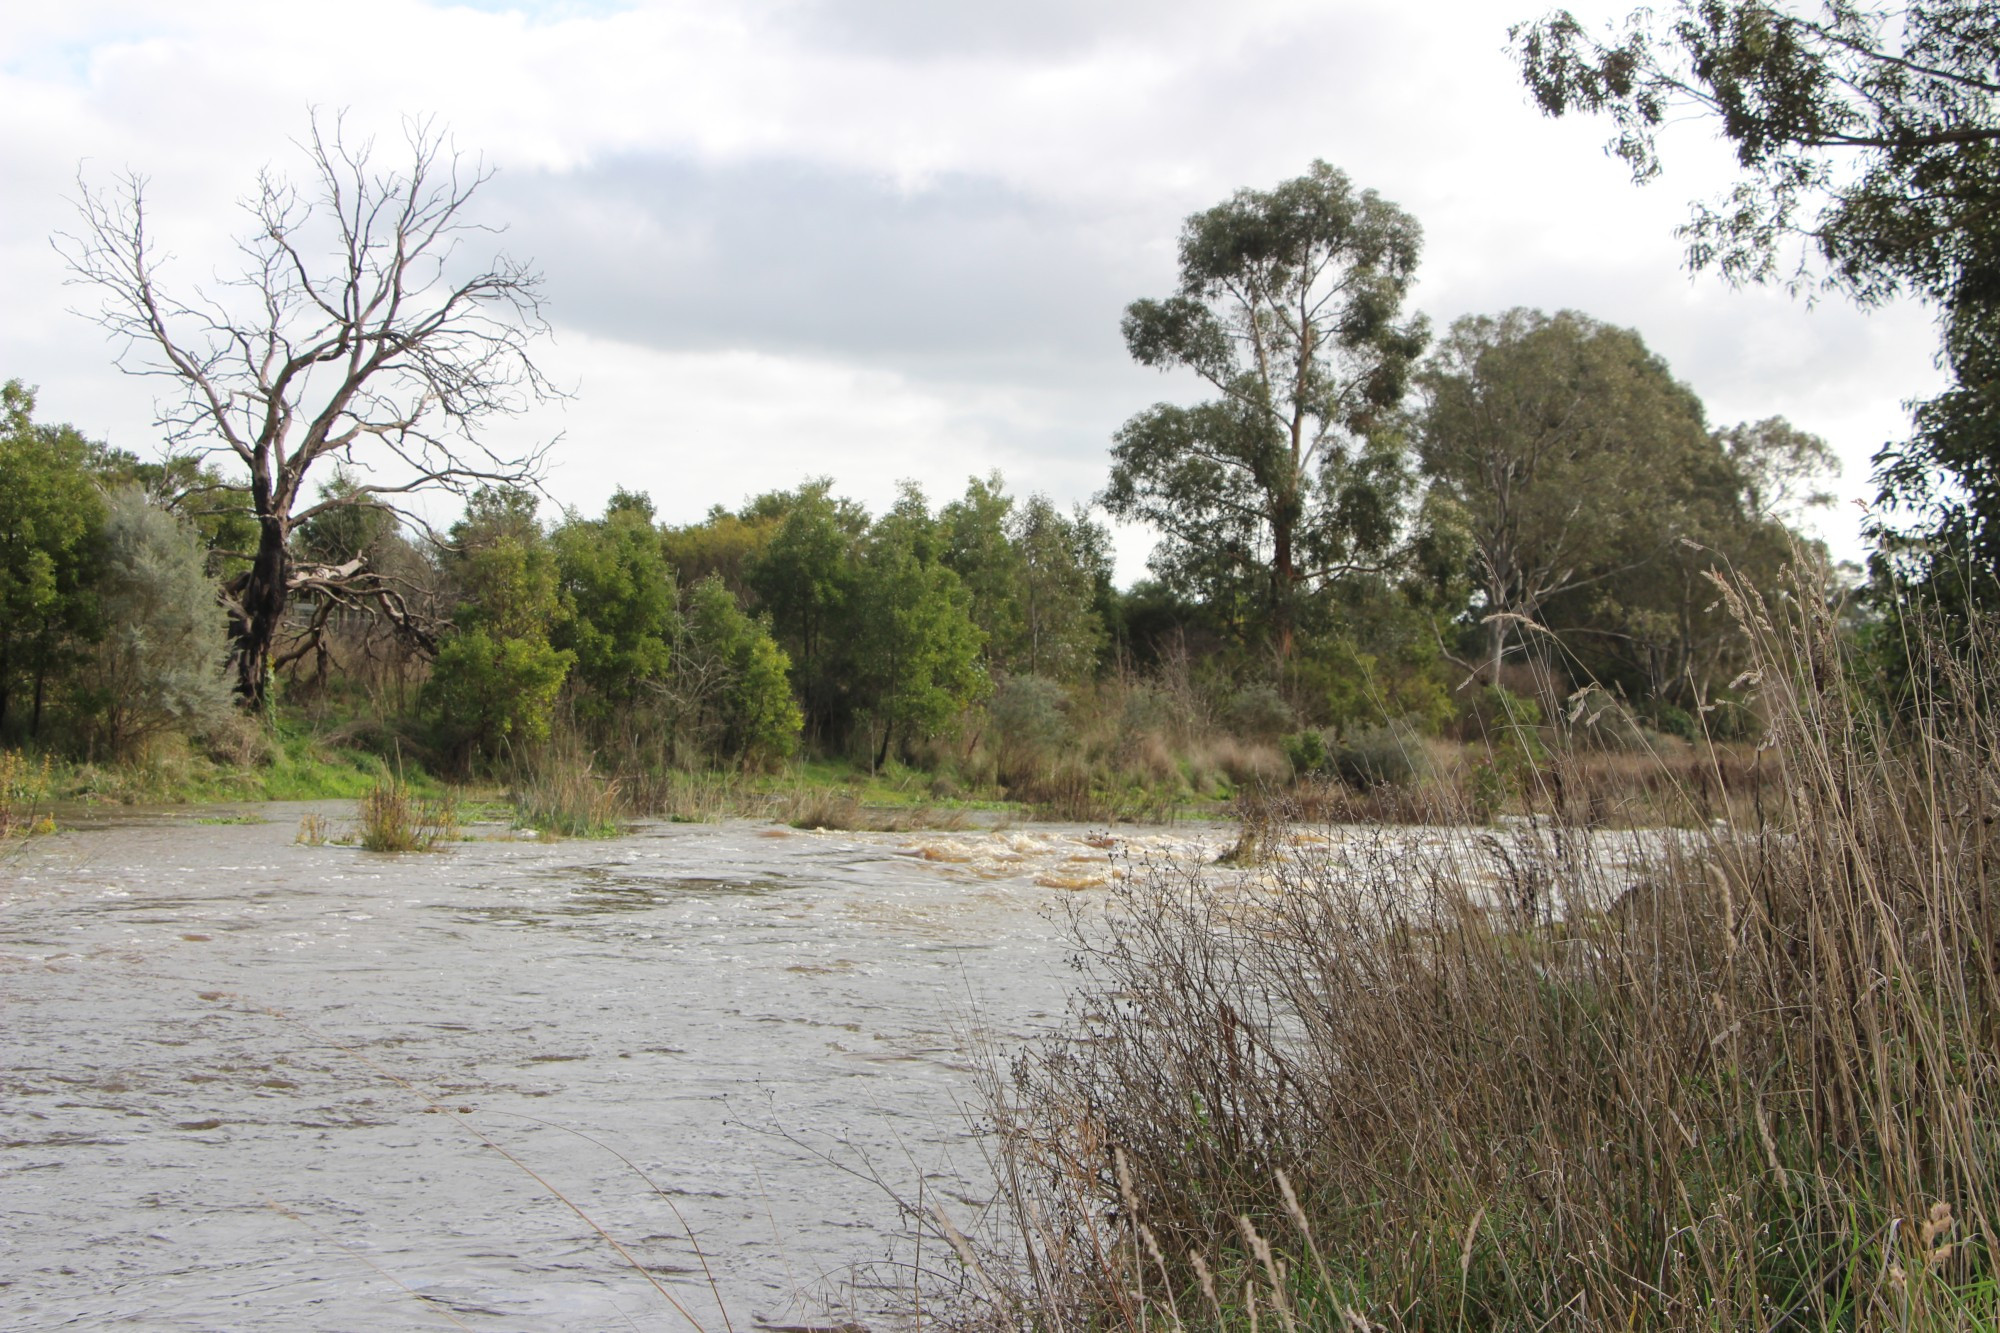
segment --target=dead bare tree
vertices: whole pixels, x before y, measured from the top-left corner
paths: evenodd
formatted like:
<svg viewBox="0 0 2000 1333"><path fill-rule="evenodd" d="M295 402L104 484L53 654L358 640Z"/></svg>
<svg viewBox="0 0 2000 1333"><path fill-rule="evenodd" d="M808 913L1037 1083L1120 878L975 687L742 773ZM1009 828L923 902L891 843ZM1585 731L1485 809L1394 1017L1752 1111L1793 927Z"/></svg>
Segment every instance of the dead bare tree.
<svg viewBox="0 0 2000 1333"><path fill-rule="evenodd" d="M502 455L479 441L481 423L559 395L530 356L532 342L545 332L538 271L503 255L468 264L459 252L466 239L494 233L467 212L492 168L464 157L429 119L404 122L404 150L396 169L375 170L373 140L348 141L340 116L315 113L299 146L309 164L303 186L266 167L243 206L255 224L238 241L241 271L181 297L162 290L164 257L148 229L145 177L129 173L104 190L80 180L80 232L55 239L75 282L99 290L102 304L86 313L120 341L119 368L172 382L157 410L171 447L239 461L259 536L247 569L224 584L238 692L253 710L266 702L275 642L295 594L348 605L371 603L395 620L407 607L363 562L335 567L295 564L289 542L298 524L345 504L391 507L418 490L532 483L538 478L547 446ZM308 474L331 456L359 481L302 504Z"/></svg>

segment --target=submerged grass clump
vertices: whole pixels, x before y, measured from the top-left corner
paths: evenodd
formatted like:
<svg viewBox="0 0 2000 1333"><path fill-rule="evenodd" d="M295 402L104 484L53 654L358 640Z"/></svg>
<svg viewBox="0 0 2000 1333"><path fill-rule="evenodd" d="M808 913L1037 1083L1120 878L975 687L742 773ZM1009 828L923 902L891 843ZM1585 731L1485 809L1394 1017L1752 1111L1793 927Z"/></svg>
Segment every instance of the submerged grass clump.
<svg viewBox="0 0 2000 1333"><path fill-rule="evenodd" d="M623 829L624 806L619 782L594 773L589 763L552 760L525 772L514 784L512 795L514 827L534 830L545 837L591 838L617 836Z"/></svg>
<svg viewBox="0 0 2000 1333"><path fill-rule="evenodd" d="M420 797L402 777L384 774L359 803L359 839L362 847L369 851L386 852L428 851L458 836L459 822L455 800L450 794L440 797ZM307 829L302 823L300 841L306 841Z"/></svg>
<svg viewBox="0 0 2000 1333"><path fill-rule="evenodd" d="M1745 819L1722 771L1685 800L1736 813L1733 823L1649 836L1623 861L1563 820L1547 819L1501 834L1262 841L1275 849L1246 891L1201 866L1157 867L1116 887L1113 912L1075 918L1084 980L1067 1033L1032 1049L989 1089L1003 1197L986 1230L932 1222L959 1266L926 1295L933 1319L960 1327L1062 1329L1990 1329L2000 1324L2000 958L2000 698L1982 668L2000 638L1982 626L1966 650L1919 643L1916 704L1893 714L1872 704L1846 669L1832 615L1814 586L1775 604L1731 592L1752 645L1771 737L1759 817Z"/></svg>
<svg viewBox="0 0 2000 1333"><path fill-rule="evenodd" d="M54 832L55 826L53 818L47 808L50 792L50 761L45 755L39 764L32 763L18 751L0 751L0 843L18 837Z"/></svg>

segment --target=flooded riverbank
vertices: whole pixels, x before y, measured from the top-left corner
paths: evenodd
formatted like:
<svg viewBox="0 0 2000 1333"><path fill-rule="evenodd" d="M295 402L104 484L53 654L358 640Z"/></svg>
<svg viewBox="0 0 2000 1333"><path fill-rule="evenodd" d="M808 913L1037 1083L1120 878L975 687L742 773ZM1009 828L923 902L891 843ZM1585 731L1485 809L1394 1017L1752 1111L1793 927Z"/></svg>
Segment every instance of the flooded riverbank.
<svg viewBox="0 0 2000 1333"><path fill-rule="evenodd" d="M980 1175L961 1105L972 1095L962 1033L972 1012L1006 1042L1040 1031L1061 1014L1066 967L1050 904L1103 885L1112 871L1108 840L1078 828L906 835L806 833L749 823L647 826L608 842L473 841L430 855L387 856L293 841L302 814L346 815L351 806L246 806L238 823L178 814L129 817L6 848L0 867L0 1004L7 1040L0 1122L0 1303L19 1327L420 1329L451 1326L575 1329L688 1327L685 1319L591 1228L611 1234L706 1328L797 1320L830 1288L866 1314L884 1309L898 1210L870 1173L897 1190L954 1189ZM1152 851L1211 854L1228 839L1219 831L1141 836Z"/></svg>

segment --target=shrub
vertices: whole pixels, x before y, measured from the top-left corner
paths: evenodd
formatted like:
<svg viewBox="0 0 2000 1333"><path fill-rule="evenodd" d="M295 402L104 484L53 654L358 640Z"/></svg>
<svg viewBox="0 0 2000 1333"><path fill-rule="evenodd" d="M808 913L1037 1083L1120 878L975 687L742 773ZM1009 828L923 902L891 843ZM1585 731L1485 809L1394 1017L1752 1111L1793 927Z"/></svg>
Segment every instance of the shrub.
<svg viewBox="0 0 2000 1333"><path fill-rule="evenodd" d="M1406 787L1429 775L1430 768L1428 752L1420 735L1407 722L1394 721L1354 731L1345 736L1332 757L1332 767L1344 783L1358 790L1368 790L1379 786Z"/></svg>
<svg viewBox="0 0 2000 1333"><path fill-rule="evenodd" d="M1268 684L1257 683L1246 686L1234 695L1225 712L1225 723L1229 730L1242 737L1257 740L1276 740L1291 730L1295 721L1293 709L1277 689Z"/></svg>
<svg viewBox="0 0 2000 1333"><path fill-rule="evenodd" d="M424 688L423 703L437 733L441 748L462 764L478 759L489 759L548 739L556 701L571 664L570 653L553 648L546 639L533 635L497 638L481 627L449 637L440 647L431 679Z"/></svg>
<svg viewBox="0 0 2000 1333"><path fill-rule="evenodd" d="M1666 702L1656 702L1649 711L1652 727L1664 734L1674 736L1690 742L1700 739L1701 726L1694 716L1686 710Z"/></svg>
<svg viewBox="0 0 2000 1333"><path fill-rule="evenodd" d="M173 729L187 734L223 725L231 710L229 689L221 671L227 649L224 618L199 540L174 517L148 502L136 488L124 488L111 495L104 531L99 593L103 631L81 674L93 738L114 757L128 755L147 737Z"/></svg>
<svg viewBox="0 0 2000 1333"><path fill-rule="evenodd" d="M1054 761L1061 746L1069 738L1070 728L1066 712L1068 697L1058 682L1038 676L1024 675L1008 678L999 684L989 705L989 714L996 736L1002 780L1015 782L1043 771Z"/></svg>
<svg viewBox="0 0 2000 1333"><path fill-rule="evenodd" d="M1284 738L1281 747L1297 778L1327 776L1332 773L1332 756L1323 733L1316 729L1309 729Z"/></svg>
<svg viewBox="0 0 2000 1333"><path fill-rule="evenodd" d="M1571 697L1563 714L1564 737L1570 745L1582 749L1621 752L1639 751L1646 748L1647 740L1637 718L1623 702L1601 687L1590 686L1576 692ZM1684 719L1688 716L1680 710L1672 709ZM1691 731L1693 719L1687 719Z"/></svg>

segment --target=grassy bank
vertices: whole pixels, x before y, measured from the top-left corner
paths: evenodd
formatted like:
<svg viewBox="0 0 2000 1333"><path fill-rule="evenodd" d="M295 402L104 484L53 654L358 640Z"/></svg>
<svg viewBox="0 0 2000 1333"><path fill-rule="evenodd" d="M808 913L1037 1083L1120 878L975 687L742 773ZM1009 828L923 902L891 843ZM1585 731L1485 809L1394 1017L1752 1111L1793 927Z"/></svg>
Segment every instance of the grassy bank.
<svg viewBox="0 0 2000 1333"><path fill-rule="evenodd" d="M1753 801L1737 802L1719 768L1708 793L1660 782L1661 797L1727 821L1657 838L1639 870L1609 881L1583 842L1558 821L1429 851L1389 838L1285 851L1255 893L1230 894L1202 867L1159 869L1120 888L1113 911L1075 921L1084 978L1069 1032L1029 1053L989 1090L1005 1197L995 1232L938 1236L959 1261L930 1294L932 1318L957 1327L1063 1329L1990 1329L2000 1325L1993 1228L2000 1215L2000 834L2000 733L1981 665L1919 644L1921 697L1896 717L1871 708L1844 667L1833 624L1812 597L1744 608L1773 739Z"/></svg>

